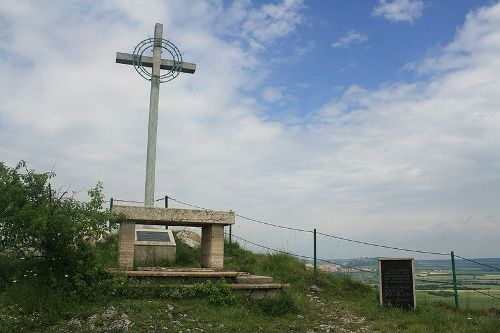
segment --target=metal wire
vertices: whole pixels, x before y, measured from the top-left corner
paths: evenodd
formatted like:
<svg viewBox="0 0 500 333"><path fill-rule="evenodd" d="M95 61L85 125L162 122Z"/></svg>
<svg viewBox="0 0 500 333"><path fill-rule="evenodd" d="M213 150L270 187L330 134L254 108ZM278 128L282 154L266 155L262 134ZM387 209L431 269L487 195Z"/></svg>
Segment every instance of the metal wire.
<svg viewBox="0 0 500 333"><path fill-rule="evenodd" d="M419 250L402 248L366 242L333 235L320 232L317 232L317 234L332 238L365 245L390 249L402 251L420 253L424 254L437 255L447 256L450 254L446 253ZM308 233L313 233L313 231L305 229L289 227L259 220L244 216L239 214L234 215L243 219L257 223L275 227L283 229ZM170 199L179 203L192 207L207 210L212 210L207 208L206 208L184 202L178 200L169 196L166 196Z"/></svg>
<svg viewBox="0 0 500 333"><path fill-rule="evenodd" d="M279 250L268 247L242 238L232 233L232 237L239 239L253 245L269 250L276 252L285 254L300 258L313 260L314 258L308 256L300 255L289 252ZM319 261L325 262L337 265L345 268L352 269L373 274L379 275L378 271L371 271L356 267L353 267L346 265L323 259L319 258L315 258ZM500 297L494 296L478 290L473 288L470 288L466 286L461 284L456 284L463 288L468 289L492 298L500 300ZM417 281L430 283L451 285L451 282L441 281L435 281L417 278L414 279Z"/></svg>
<svg viewBox="0 0 500 333"><path fill-rule="evenodd" d="M415 278L416 281L423 282L431 283L436 284L444 284L452 286L450 285L454 284L450 281L451 282L441 281L428 280L419 278Z"/></svg>
<svg viewBox="0 0 500 333"><path fill-rule="evenodd" d="M244 216L239 214L234 215L243 219L258 223L276 227L280 228L285 229L296 231L311 233L313 232L312 230L308 230L296 228L289 227L275 224L255 219ZM181 204L195 208L206 210L214 210L207 208L191 204L181 201L169 196L166 197L171 200L172 200Z"/></svg>
<svg viewBox="0 0 500 333"><path fill-rule="evenodd" d="M279 250L262 245L248 240L238 236L234 234L230 235L237 239L239 239L253 245L269 250L276 252L285 254L303 259L314 260L314 258L309 256L301 255L290 252ZM352 269L364 272L373 273L378 274L378 272L368 270L339 263L324 259L318 258L315 259L319 261L320 261L337 265L345 268Z"/></svg>
<svg viewBox="0 0 500 333"><path fill-rule="evenodd" d="M365 245L378 247L402 251L436 255L449 255L446 253L434 252L402 248L372 243L350 239L320 232L317 232L317 234L332 238ZM233 234L231 235L233 237L258 247L279 253L281 253L295 257L310 260L314 260L313 257L302 255L276 249L253 242ZM236 213L235 216L254 222L285 229L309 233L314 231L304 229L288 227L267 222L247 217ZM341 267L378 275L378 271L373 271L338 263L333 261L320 258L316 258L316 260L340 266ZM154 201L162 201L166 198L187 206L208 211L212 211L214 210L181 201L169 196L164 196L166 197L157 199ZM482 266L491 268L500 271L500 268L493 266L481 263L477 261L457 255L455 255L456 257ZM500 300L500 298L461 284L456 284L468 290L474 291L489 297ZM451 285L452 282L427 280L419 278L415 278L416 281L437 284L442 284ZM143 201L112 199L117 202L138 203L143 203ZM110 200L104 201L106 204ZM225 235L229 235L226 232Z"/></svg>
<svg viewBox="0 0 500 333"><path fill-rule="evenodd" d="M310 233L313 233L313 231L304 229L289 227L280 225L267 222L251 218L238 214L236 214L234 215L243 219L258 223L279 228L284 229L295 231Z"/></svg>
<svg viewBox="0 0 500 333"><path fill-rule="evenodd" d="M384 245L360 241L347 238L333 235L320 232L317 232L318 235L321 235L332 238L360 244L371 246L384 248L396 250L409 252L413 252L425 254L438 255L443 255L448 256L449 254L448 253L444 253L427 251L403 248Z"/></svg>
<svg viewBox="0 0 500 333"><path fill-rule="evenodd" d="M325 233L318 231L316 234L331 238L364 245L389 249L400 251L410 252L433 255L448 256L449 253L438 252L421 250L397 247L374 243L357 240L348 238ZM309 233L313 233L313 231L306 229L290 227L268 222L252 218L239 214L235 213L235 216L252 222L270 226L288 230ZM177 199L167 195L163 198L158 199L154 201L160 201L166 198L181 204L187 206L208 211L214 211L212 209L188 203ZM500 271L500 268L478 262L470 259L455 255L456 257L487 267ZM144 203L139 201L131 201L115 199L115 201L138 203Z"/></svg>
<svg viewBox="0 0 500 333"><path fill-rule="evenodd" d="M184 202L181 201L169 196L166 196L167 198L171 200L187 206L204 210L211 211L214 209L210 209L195 205Z"/></svg>
<svg viewBox="0 0 500 333"><path fill-rule="evenodd" d="M491 268L495 270L500 271L500 268L486 264L481 263L477 261L460 256L455 254L455 257L471 262L482 266Z"/></svg>
<svg viewBox="0 0 500 333"><path fill-rule="evenodd" d="M476 289L465 286L461 284L456 284L466 289L477 292L478 293L488 296L492 298L500 300L500 297L495 296L488 294L484 292L482 292Z"/></svg>

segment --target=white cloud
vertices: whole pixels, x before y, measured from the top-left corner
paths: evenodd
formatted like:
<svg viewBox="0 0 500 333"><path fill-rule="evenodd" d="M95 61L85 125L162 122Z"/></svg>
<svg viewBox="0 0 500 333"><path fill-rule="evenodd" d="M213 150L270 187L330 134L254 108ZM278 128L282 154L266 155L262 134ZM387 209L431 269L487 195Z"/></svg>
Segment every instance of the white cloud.
<svg viewBox="0 0 500 333"><path fill-rule="evenodd" d="M379 0L378 4L373 10L372 15L377 16L381 16L387 20L394 22L413 22L420 17L421 17L424 6L423 1L419 0Z"/></svg>
<svg viewBox="0 0 500 333"><path fill-rule="evenodd" d="M266 102L271 103L279 102L280 101L284 98L283 93L283 88L281 87L266 87L262 93L262 97Z"/></svg>
<svg viewBox="0 0 500 333"><path fill-rule="evenodd" d="M286 35L293 31L297 25L303 22L304 18L300 11L304 7L303 0L284 0L280 3L276 4L264 4L259 8L255 8L251 10L243 23L242 27L244 33L252 37L256 40L264 43L269 42Z"/></svg>
<svg viewBox="0 0 500 333"><path fill-rule="evenodd" d="M458 252L472 256L491 255L500 251L500 210L498 206L500 158L500 124L498 82L500 75L500 4L470 14L453 42L414 67L429 77L408 83L390 83L373 90L351 85L340 98L333 99L314 115L293 123L263 120L260 116L264 108L246 88L255 94L255 68L264 63L255 50L225 37L219 23L237 19L240 24L232 25L233 32L264 43L293 33L294 28L278 29L267 37L258 37L244 27L250 12L268 7L255 8L243 1L240 9L224 8L217 2L147 2L154 10L144 8L141 3L117 1L78 10L73 3L50 6L36 2L12 2L0 7L0 19L3 23L0 38L0 131L0 158L11 165L23 158L40 171L50 170L55 162L59 184L70 185L75 189L88 188L101 179L108 197L141 200L143 194L147 114L150 87L131 67L113 63L116 51L131 51L134 45L153 31L154 22L165 22L164 32L184 51L184 60L197 63L196 75L182 75L160 88L156 196L168 194L193 203L215 208L235 210L246 215L296 227L316 228L326 232L402 246ZM310 252L310 236L269 229L238 220L232 232L245 238L276 247L306 254ZM386 254L320 239L319 249L323 256L341 257ZM24 59L22 66L12 56L4 57L5 50ZM284 22L294 22L299 10ZM291 1L279 3L290 8Z"/></svg>
<svg viewBox="0 0 500 333"><path fill-rule="evenodd" d="M416 67L425 71L430 79L406 83L391 84L372 91L355 86L350 87L341 98L333 100L322 109L315 132L324 144L322 162L335 167L325 179L331 179L331 183L325 184L324 191L345 186L340 200L345 200L344 204L362 209L359 219L365 214L383 214L387 220L395 220L400 231L414 229L427 236L446 227L438 227L438 222L457 232L453 237L442 237L444 243L434 248L467 248L479 255L481 243L490 248L494 238L500 235L500 212L495 203L500 193L492 187L500 182L497 171L500 167L500 135L498 131L500 121L498 88L500 71L500 49L495 41L500 40L500 4L468 14L465 24L452 43ZM467 239L471 246L466 246L459 240ZM465 235L474 229L476 234ZM467 224L460 224L460 220L467 220Z"/></svg>
<svg viewBox="0 0 500 333"><path fill-rule="evenodd" d="M360 44L365 42L369 39L368 38L367 36L361 33L354 30L349 30L345 35L335 42L332 45L333 48L347 48L351 46L356 44Z"/></svg>
<svg viewBox="0 0 500 333"><path fill-rule="evenodd" d="M253 6L251 0L236 0L230 4L226 11L219 7L218 14L214 23L216 31L224 35L232 36L247 43L252 51L262 51L270 44L277 39L281 38L293 32L297 26L303 23L305 19L302 11L305 7L302 0L283 0L273 3L267 3L263 4L258 7Z"/></svg>

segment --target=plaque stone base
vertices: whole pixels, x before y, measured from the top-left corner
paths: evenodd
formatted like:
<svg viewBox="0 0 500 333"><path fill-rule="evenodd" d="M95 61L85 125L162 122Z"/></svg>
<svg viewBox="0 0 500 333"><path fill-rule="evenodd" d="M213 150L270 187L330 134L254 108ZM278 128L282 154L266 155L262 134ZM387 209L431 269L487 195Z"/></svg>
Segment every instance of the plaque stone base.
<svg viewBox="0 0 500 333"><path fill-rule="evenodd" d="M172 231L167 229L160 229L142 228L136 227L135 234L135 242L134 261L136 266L151 266L167 258L170 261L174 261L176 253L176 245Z"/></svg>

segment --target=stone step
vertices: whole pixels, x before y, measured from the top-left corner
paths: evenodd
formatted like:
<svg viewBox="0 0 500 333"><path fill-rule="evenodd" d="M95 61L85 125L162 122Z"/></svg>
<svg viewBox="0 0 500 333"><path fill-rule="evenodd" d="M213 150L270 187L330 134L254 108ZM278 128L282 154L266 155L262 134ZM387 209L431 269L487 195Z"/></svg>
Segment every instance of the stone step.
<svg viewBox="0 0 500 333"><path fill-rule="evenodd" d="M267 296L273 297L279 295L284 289L289 287L289 284L268 283L266 284L227 284L228 287L232 289L234 293L241 295L246 295L251 297L255 299L261 299ZM176 288L180 287L187 288L193 288L196 286L194 284L172 285L163 285L163 288Z"/></svg>
<svg viewBox="0 0 500 333"><path fill-rule="evenodd" d="M128 277L163 277L167 278L172 277L187 277L185 278L194 277L223 277L236 278L240 272L228 272L206 271L164 271L160 270L142 271L136 271L120 271L120 273Z"/></svg>
<svg viewBox="0 0 500 333"><path fill-rule="evenodd" d="M269 284L273 283L273 278L268 276L247 275L245 276L241 275L236 277L235 282L238 284Z"/></svg>
<svg viewBox="0 0 500 333"><path fill-rule="evenodd" d="M274 297L280 294L284 289L289 287L289 284L267 283L262 284L258 283L259 284L229 284L229 287L232 288L235 293L247 295L255 299L261 299L267 296Z"/></svg>
<svg viewBox="0 0 500 333"><path fill-rule="evenodd" d="M228 284L229 287L235 290L256 289L254 290L261 289L283 289L289 287L289 285L287 284L271 283L267 283L259 284L261 283L255 284L251 284L247 283L249 284Z"/></svg>
<svg viewBox="0 0 500 333"><path fill-rule="evenodd" d="M210 268L182 268L162 267L137 267L136 271L158 271L179 272L214 272L217 270Z"/></svg>
<svg viewBox="0 0 500 333"><path fill-rule="evenodd" d="M225 271L218 271L211 269L182 269L166 268L164 269L134 270L132 271L119 271L116 269L108 269L109 272L122 274L129 278L153 280L163 283L182 281L187 280L198 281L216 281L224 278L229 283L234 283L237 277L243 277L251 275L247 272Z"/></svg>
<svg viewBox="0 0 500 333"><path fill-rule="evenodd" d="M217 281L224 277L230 288L236 293L247 295L253 298L258 299L268 296L276 296L285 288L290 286L287 284L272 283L272 277L252 275L247 272L225 271L216 271L212 269L188 268L159 268L145 267L144 269L132 271L118 271L116 268L108 269L109 272L122 274L133 279L140 279L153 280L160 283L163 287L168 288L180 285L176 284L168 285L172 282L190 283L194 282ZM193 288L194 284L183 284L182 286L189 288Z"/></svg>

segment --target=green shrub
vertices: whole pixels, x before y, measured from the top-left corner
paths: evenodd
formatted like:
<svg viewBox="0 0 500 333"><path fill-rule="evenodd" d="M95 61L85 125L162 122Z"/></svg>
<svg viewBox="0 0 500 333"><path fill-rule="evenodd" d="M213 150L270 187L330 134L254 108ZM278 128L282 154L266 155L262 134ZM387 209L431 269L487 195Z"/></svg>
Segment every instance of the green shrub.
<svg viewBox="0 0 500 333"><path fill-rule="evenodd" d="M194 289L196 296L206 298L209 303L215 305L228 305L236 303L236 297L231 289L222 278L218 283L214 283L210 281L195 285Z"/></svg>
<svg viewBox="0 0 500 333"><path fill-rule="evenodd" d="M206 299L209 304L216 305L225 305L234 304L237 300L232 290L223 279L216 283L209 281L192 286L179 284L178 285L172 284L169 285L154 283L147 281L139 281L129 280L125 277L120 275L114 275L106 279L101 280L99 284L94 288L103 296L118 298L136 299L147 298L174 299L178 299L197 298Z"/></svg>
<svg viewBox="0 0 500 333"><path fill-rule="evenodd" d="M100 267L104 267L108 268L113 267L117 267L118 242L118 234L111 234L103 238L100 242L97 242L95 247L98 264Z"/></svg>
<svg viewBox="0 0 500 333"><path fill-rule="evenodd" d="M87 297L92 283L102 275L102 270L98 265L95 248L92 243L106 235L109 221L113 222L115 218L108 212L102 209L103 197L101 183L88 191L89 202L79 202L65 191L61 193L52 189L49 181L56 175L52 172L39 173L27 168L25 162L21 162L13 169L0 162L0 235L0 252L8 253L9 259L18 263L18 269L13 268L14 273L33 280L43 280L45 285ZM2 273L2 280L17 278ZM26 263L30 263L30 267L26 269ZM25 262L20 264L21 258Z"/></svg>
<svg viewBox="0 0 500 333"><path fill-rule="evenodd" d="M28 270L29 264L24 261L17 258L10 257L6 255L0 255L0 291L5 289L12 284L12 281L16 281L24 272Z"/></svg>

